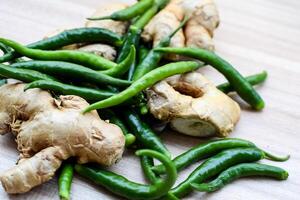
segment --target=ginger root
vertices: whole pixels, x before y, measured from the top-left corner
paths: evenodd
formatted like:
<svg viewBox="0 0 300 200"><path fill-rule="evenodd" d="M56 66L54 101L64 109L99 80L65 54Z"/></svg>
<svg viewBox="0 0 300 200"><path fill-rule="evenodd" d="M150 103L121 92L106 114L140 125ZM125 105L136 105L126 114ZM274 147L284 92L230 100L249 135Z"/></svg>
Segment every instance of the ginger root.
<svg viewBox="0 0 300 200"><path fill-rule="evenodd" d="M38 89L32 89L24 92L24 83L5 84L0 89L0 134L11 132L15 135L20 155L20 160L17 165L1 174L0 179L5 190L9 193L24 193L36 186L51 179L63 161L72 156L77 158L78 163L94 162L108 166L113 164L121 158L124 148L125 140L121 130L118 126L108 123L100 119L96 111L91 112L83 115L79 112L89 104L83 99L76 96L61 96L57 99L54 99L49 92Z"/></svg>
<svg viewBox="0 0 300 200"><path fill-rule="evenodd" d="M208 50L214 50L214 45L212 40L213 32L217 27L219 23L219 15L215 4L213 0L172 0L169 4L154 17L145 28L142 34L142 38L147 42L154 40L153 41L153 47L164 37L172 32L177 27L184 16L189 16L190 18L186 24L183 31L179 31L172 39L170 45L172 47L185 47L183 46L204 48ZM181 58L173 55L166 58L174 60Z"/></svg>
<svg viewBox="0 0 300 200"><path fill-rule="evenodd" d="M185 74L172 76L158 83L151 88L147 90L148 104L150 111L157 119L169 122L172 129L187 135L203 137L212 136L226 137L232 131L240 116L240 108L238 104L229 97L217 89L214 85L198 72L193 72Z"/></svg>

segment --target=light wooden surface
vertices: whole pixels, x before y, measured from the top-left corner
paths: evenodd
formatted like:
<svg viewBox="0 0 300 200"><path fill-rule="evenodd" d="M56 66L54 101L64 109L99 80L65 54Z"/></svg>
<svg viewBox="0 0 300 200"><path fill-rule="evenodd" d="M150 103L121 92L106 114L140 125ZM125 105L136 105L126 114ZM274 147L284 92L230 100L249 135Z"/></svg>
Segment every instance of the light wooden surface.
<svg viewBox="0 0 300 200"><path fill-rule="evenodd" d="M245 75L251 74L264 70L269 71L269 77L266 83L257 89L266 101L266 108L261 112L254 112L248 109L242 103L243 110L241 119L236 129L230 137L237 137L251 140L264 149L280 154L291 154L291 159L284 163L271 163L277 166L281 166L289 171L290 175L289 180L280 182L268 179L261 179L249 178L236 181L223 189L212 194L194 193L185 199L204 199L214 200L219 199L228 200L249 199L264 200L268 199L293 200L300 199L300 137L299 133L300 127L300 15L300 0L252 0L248 1L226 0L217 0L221 17L221 24L215 35L216 51L227 59ZM81 26L86 18L105 0L25 0L0 0L0 37L7 37L23 43L29 43L40 39L48 32L60 27L71 26ZM72 199L77 200L102 199L119 199L103 189L95 186L89 182L76 176L72 188ZM0 186L0 200L13 199L17 200L26 199L58 199L56 178L42 185L23 195L7 195ZM131 152L126 152L123 159L111 169L131 179L140 182L144 181L138 160ZM2 172L14 165L18 157L13 137L7 135L0 137L0 171ZM167 133L162 137L172 152L176 155L197 144L201 140L173 133ZM210 78L219 82L223 80L213 69L204 69L203 72ZM184 179L196 166L196 164L180 174L179 181Z"/></svg>

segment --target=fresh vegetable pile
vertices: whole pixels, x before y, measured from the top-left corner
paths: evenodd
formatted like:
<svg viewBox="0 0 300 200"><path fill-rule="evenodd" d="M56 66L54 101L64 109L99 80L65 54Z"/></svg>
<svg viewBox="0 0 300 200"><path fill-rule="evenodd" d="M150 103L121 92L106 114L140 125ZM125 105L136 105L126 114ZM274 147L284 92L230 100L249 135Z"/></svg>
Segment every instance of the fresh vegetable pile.
<svg viewBox="0 0 300 200"><path fill-rule="evenodd" d="M159 120L169 124L172 129L184 134L203 137L211 136L226 137L231 133L240 117L240 106L226 94L234 91L255 110L263 110L265 103L253 86L264 82L267 76L265 72L245 77L229 63L213 52L214 46L212 40L213 32L220 20L213 0L202 1L178 0L142 0L128 7L120 4L103 7L90 18L85 27L66 30L26 46L5 38L0 38L0 48L4 55L0 59L0 99L0 134L11 132L15 135L20 153L20 160L17 165L0 176L3 187L9 193L21 193L26 192L52 178L56 171L60 168L58 182L60 199L70 199L70 190L74 171L100 185L115 194L128 199L180 199L193 191L212 192L241 177L248 176L266 176L281 180L288 179L288 173L280 168L255 162L265 159L276 161L286 161L290 156L278 157L264 151L250 141L232 138L213 140L198 145L172 159L172 155L154 130L152 125ZM121 158L125 146L132 149L137 149L136 154L140 158L143 172L150 184L135 183L100 166L111 166ZM216 86L202 75L198 69L207 66L213 67L226 78L229 82ZM178 173L190 165L205 159L184 181L174 187ZM17 83L7 83L7 78L22 81ZM156 158L161 164L153 165Z"/></svg>

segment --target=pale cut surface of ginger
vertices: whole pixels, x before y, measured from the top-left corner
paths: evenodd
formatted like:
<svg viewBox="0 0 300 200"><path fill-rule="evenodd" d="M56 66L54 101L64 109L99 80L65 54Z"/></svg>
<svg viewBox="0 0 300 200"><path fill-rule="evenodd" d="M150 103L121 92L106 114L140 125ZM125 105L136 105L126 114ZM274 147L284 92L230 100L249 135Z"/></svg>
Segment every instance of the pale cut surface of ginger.
<svg viewBox="0 0 300 200"><path fill-rule="evenodd" d="M54 99L49 92L38 89L31 89L24 92L24 83L5 84L0 89L0 134L11 132L15 135L18 149L20 153L20 160L17 165L0 174L0 179L5 190L9 193L24 193L50 179L54 176L55 172L60 166L62 162L70 157L76 157L79 163L95 162L109 167L120 159L124 150L125 140L121 130L118 126L106 122L100 119L96 111L91 112L84 115L80 113L88 104L85 100L77 96L61 96L57 99Z"/></svg>
<svg viewBox="0 0 300 200"><path fill-rule="evenodd" d="M225 94L220 91L208 80L198 72L191 72L186 74L172 76L158 83L149 89L147 90L148 106L154 117L160 120L170 122L170 127L176 131L188 135L202 137L214 136L225 137L233 130L240 117L240 108L238 104Z"/></svg>
<svg viewBox="0 0 300 200"><path fill-rule="evenodd" d="M153 41L154 48L160 40L164 37L172 32L177 27L184 16L190 17L185 26L183 32L181 29L171 40L170 47L196 47L203 48L209 50L214 50L214 44L212 39L214 30L216 29L219 23L219 16L217 8L213 0L171 0L171 2L150 21L145 28L142 34L143 39L148 42ZM166 57L172 60L176 60L181 58L180 56L170 55Z"/></svg>

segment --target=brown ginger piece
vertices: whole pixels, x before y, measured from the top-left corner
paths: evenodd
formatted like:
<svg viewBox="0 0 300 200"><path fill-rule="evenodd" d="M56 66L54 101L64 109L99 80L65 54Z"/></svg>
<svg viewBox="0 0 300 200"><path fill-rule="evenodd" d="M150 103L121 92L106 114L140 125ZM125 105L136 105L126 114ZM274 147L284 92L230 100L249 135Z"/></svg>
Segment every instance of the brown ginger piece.
<svg viewBox="0 0 300 200"><path fill-rule="evenodd" d="M226 137L231 132L238 121L240 116L240 108L238 104L225 94L218 90L214 85L198 72L192 72L185 74L172 76L158 83L151 88L147 90L148 104L151 113L158 119L169 122L172 129L187 135L203 137L211 136Z"/></svg>
<svg viewBox="0 0 300 200"><path fill-rule="evenodd" d="M172 0L169 4L153 18L145 28L142 34L142 38L146 41L153 41L153 47L164 37L172 32L177 27L184 16L190 17L184 28L184 31L180 30L171 40L170 47L195 47L204 48L208 50L214 50L214 45L212 40L213 32L219 24L219 16L218 11L215 4L213 0ZM180 57L174 55L166 57L173 60L180 59Z"/></svg>
<svg viewBox="0 0 300 200"><path fill-rule="evenodd" d="M61 96L57 99L54 99L49 92L38 89L32 89L24 92L24 83L5 84L0 89L0 134L11 132L15 135L21 159L17 165L1 174L0 179L5 190L9 193L23 193L28 191L34 187L43 183L52 178L55 172L60 166L62 162L72 156L77 158L78 163L94 162L108 166L113 164L121 158L124 149L125 141L121 129L117 126L106 122L100 119L96 111L91 112L84 115L80 112L89 105L85 100L77 96Z"/></svg>
<svg viewBox="0 0 300 200"><path fill-rule="evenodd" d="M142 34L142 37L145 42L153 41L153 47L154 47L165 37L171 34L180 24L184 17L184 14L181 6L177 3L179 1L177 0L173 0L162 10L146 25ZM184 37L183 30L179 30L172 38L170 44L171 47L184 47L185 43L185 39ZM165 57L172 60L176 60L180 57L176 55L168 55Z"/></svg>
<svg viewBox="0 0 300 200"><path fill-rule="evenodd" d="M214 44L212 39L214 30L216 29L219 23L219 16L218 11L215 4L213 0L182 0L181 4L186 14L192 13L191 17L187 23L184 32L186 40L186 46L191 47L195 47L202 48L213 51L214 49Z"/></svg>

